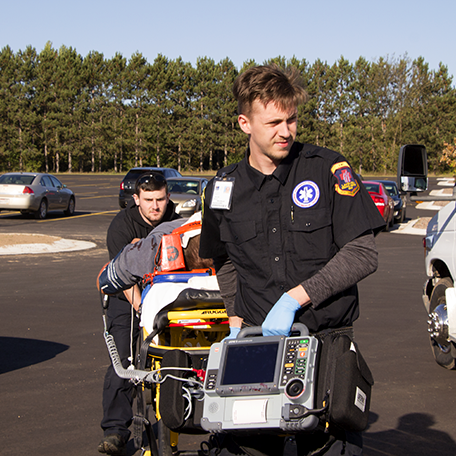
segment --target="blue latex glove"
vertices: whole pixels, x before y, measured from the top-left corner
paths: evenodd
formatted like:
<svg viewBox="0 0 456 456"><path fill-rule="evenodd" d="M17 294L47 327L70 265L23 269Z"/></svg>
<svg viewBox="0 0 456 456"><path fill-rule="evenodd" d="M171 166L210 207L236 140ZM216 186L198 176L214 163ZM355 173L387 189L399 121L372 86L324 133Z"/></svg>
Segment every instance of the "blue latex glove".
<svg viewBox="0 0 456 456"><path fill-rule="evenodd" d="M301 307L297 300L296 300L286 293L284 293L269 312L266 317L262 325L263 336L282 335L288 336L294 321L295 314Z"/></svg>
<svg viewBox="0 0 456 456"><path fill-rule="evenodd" d="M240 327L230 327L230 331L229 335L222 340L232 339L236 339L241 329Z"/></svg>

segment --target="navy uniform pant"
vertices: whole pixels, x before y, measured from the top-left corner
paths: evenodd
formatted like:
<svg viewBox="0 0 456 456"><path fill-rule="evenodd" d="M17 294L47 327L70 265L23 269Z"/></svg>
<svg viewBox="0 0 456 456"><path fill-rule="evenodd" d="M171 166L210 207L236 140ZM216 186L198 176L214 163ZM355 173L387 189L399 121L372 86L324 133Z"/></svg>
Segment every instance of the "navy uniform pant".
<svg viewBox="0 0 456 456"><path fill-rule="evenodd" d="M130 430L128 429L132 422L133 413L132 410L132 400L133 384L128 380L122 379L118 377L113 368L111 363L106 372L103 388L103 417L101 424L105 436L113 434L118 434L127 442L130 436ZM130 355L131 342L133 342L133 357L135 353L136 343L139 333L139 320L133 311L133 333L131 328L132 318L132 307L128 301L122 300L116 297L110 297L109 306L107 312L107 324L108 332L113 336L124 368L128 367L130 363L128 359Z"/></svg>

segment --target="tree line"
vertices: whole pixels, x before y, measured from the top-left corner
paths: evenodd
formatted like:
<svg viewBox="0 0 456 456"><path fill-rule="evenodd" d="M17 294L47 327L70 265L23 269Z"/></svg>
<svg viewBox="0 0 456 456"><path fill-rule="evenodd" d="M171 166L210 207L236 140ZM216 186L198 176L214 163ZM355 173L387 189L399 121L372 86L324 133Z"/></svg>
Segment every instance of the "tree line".
<svg viewBox="0 0 456 456"><path fill-rule="evenodd" d="M159 54L151 64L139 51L127 59L119 53L109 59L94 51L83 57L70 47L55 49L49 41L40 53L30 46L15 53L8 45L0 51L0 171L95 172L113 171L122 173L132 166L152 166L173 167L181 171L199 172L217 169L242 158L248 141L237 125L236 103L231 90L235 77L246 68L257 63L248 60L239 71L228 57L218 63L207 57L198 58L195 67L179 58L171 60ZM300 108L297 140L330 148L341 152L359 173L387 173L395 171L399 147L404 144L424 144L427 148L431 171L443 172L451 165L441 157L446 145L453 140L456 130L456 96L447 67L440 63L438 70L432 70L422 57L412 61L406 56L399 58L382 58L372 63L361 57L353 64L342 57L332 65L319 60L311 64L304 59L277 57L264 63L276 63L282 67L295 66L301 73L309 95L309 102Z"/></svg>

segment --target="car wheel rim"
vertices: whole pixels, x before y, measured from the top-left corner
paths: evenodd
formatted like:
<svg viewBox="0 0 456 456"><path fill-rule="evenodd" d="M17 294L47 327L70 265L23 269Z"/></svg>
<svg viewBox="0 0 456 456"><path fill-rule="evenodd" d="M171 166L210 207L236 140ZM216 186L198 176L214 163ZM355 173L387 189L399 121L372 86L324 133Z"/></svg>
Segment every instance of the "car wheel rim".
<svg viewBox="0 0 456 456"><path fill-rule="evenodd" d="M435 308L434 311L429 314L428 327L428 331L431 338L439 347L443 353L449 353L451 348L450 344L448 340L448 315L447 313L446 304L442 303Z"/></svg>

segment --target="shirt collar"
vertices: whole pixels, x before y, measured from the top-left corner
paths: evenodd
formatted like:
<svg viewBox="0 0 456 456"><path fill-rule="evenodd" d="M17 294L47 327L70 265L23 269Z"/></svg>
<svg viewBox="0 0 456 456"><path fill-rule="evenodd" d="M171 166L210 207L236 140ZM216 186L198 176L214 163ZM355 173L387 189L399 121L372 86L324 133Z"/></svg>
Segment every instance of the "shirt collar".
<svg viewBox="0 0 456 456"><path fill-rule="evenodd" d="M298 147L297 143L294 143L290 152L288 156L283 160L280 163L272 175L283 185L284 185L291 169L293 162L296 157L298 153ZM244 158L246 166L247 173L252 182L257 190L259 190L267 176L262 173L251 166L249 162L250 149L248 148Z"/></svg>

